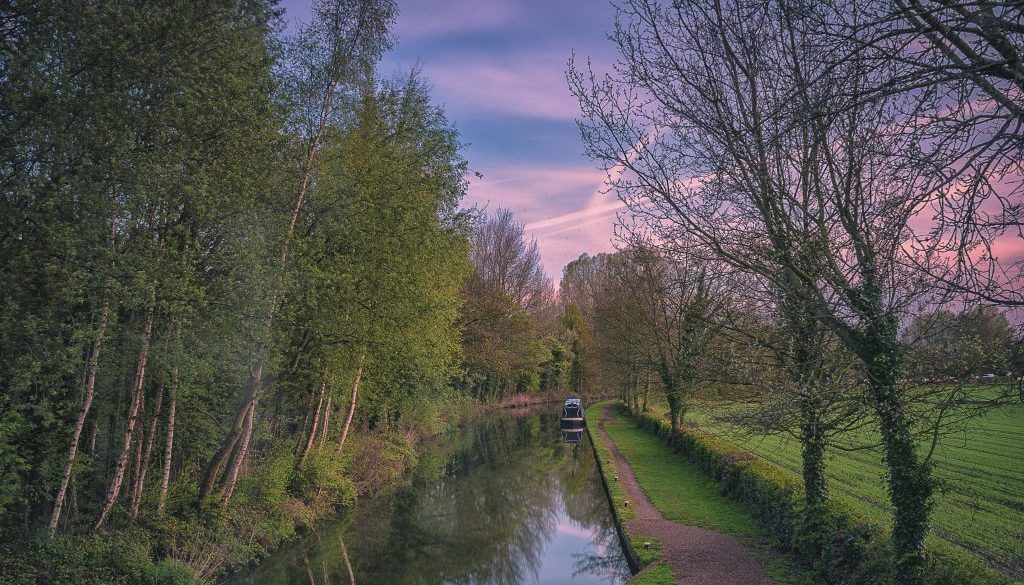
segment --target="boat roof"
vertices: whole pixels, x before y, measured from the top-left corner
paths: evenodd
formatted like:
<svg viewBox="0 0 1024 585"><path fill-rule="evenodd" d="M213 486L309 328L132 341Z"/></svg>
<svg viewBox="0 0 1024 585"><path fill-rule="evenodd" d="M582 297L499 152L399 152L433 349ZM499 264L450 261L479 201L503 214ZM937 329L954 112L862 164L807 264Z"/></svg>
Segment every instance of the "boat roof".
<svg viewBox="0 0 1024 585"><path fill-rule="evenodd" d="M572 397L574 398L567 398L564 403L565 404L567 405L572 404L582 404L582 400L579 398Z"/></svg>

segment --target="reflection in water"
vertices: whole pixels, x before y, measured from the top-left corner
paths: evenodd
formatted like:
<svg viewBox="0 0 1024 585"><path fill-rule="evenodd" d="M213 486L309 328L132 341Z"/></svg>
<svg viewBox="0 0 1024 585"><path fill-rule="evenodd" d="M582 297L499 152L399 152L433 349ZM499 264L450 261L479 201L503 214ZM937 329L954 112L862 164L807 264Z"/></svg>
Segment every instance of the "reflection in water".
<svg viewBox="0 0 1024 585"><path fill-rule="evenodd" d="M569 444L576 444L582 442L583 431L582 429L578 430L568 430L562 429L562 434L563 442Z"/></svg>
<svg viewBox="0 0 1024 585"><path fill-rule="evenodd" d="M560 441L557 416L532 415L509 419L486 421L435 445L424 454L408 485L391 496L362 500L354 516L318 529L290 550L280 552L235 582L259 584L408 584L509 585L521 583L597 585L622 583L629 575L599 479L589 443L566 445Z"/></svg>

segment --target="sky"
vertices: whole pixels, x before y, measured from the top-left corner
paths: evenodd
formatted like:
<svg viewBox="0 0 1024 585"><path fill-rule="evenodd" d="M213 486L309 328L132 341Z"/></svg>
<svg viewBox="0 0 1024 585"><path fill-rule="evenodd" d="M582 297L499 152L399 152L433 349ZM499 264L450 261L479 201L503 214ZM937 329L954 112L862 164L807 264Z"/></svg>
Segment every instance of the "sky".
<svg viewBox="0 0 1024 585"><path fill-rule="evenodd" d="M604 173L585 157L575 120L579 107L570 93L563 73L573 52L581 59L592 58L596 71L609 68L616 56L606 36L613 26L614 12L608 0L398 0L400 13L395 27L397 45L383 60L378 70L386 76L402 74L418 64L431 87L434 102L443 106L465 142L464 154L474 174L464 204L493 210L507 207L527 227L527 234L537 240L545 270L557 286L564 266L584 252L591 254L610 250L615 214L622 207L613 194L602 194ZM282 0L290 31L310 17L310 0Z"/></svg>
<svg viewBox="0 0 1024 585"><path fill-rule="evenodd" d="M443 106L466 144L464 154L473 172L464 207L509 208L538 244L545 270L557 287L564 266L583 253L593 254L612 250L613 225L623 206L612 193L603 193L605 174L585 156L576 123L578 105L570 93L564 75L571 55L583 62L590 59L596 72L609 71L617 56L607 34L614 25L614 10L609 0L398 0L399 14L394 30L398 43L384 58L378 70L385 76L398 76L419 65L432 89L434 102ZM1012 234L998 239L994 250L1007 267L1024 256L1024 240ZM310 0L281 0L289 32L310 19Z"/></svg>

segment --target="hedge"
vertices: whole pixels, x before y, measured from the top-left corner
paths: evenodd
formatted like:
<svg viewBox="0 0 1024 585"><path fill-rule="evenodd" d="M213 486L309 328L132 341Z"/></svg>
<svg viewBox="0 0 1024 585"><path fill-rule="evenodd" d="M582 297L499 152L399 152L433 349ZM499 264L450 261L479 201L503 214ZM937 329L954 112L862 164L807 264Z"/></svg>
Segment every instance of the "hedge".
<svg viewBox="0 0 1024 585"><path fill-rule="evenodd" d="M674 450L693 462L707 475L720 483L723 495L739 502L755 519L768 534L777 540L779 547L816 571L823 583L838 585L884 585L892 583L890 547L888 529L837 502L829 502L813 524L805 521L802 488L799 478L785 472L726 441L695 428L686 428L673 432L668 421L648 414L635 415L624 405L619 404L620 411L633 418L640 427L660 437ZM938 542L928 542L927 572L930 585L1007 585L1016 582L991 568L980 559L954 546Z"/></svg>

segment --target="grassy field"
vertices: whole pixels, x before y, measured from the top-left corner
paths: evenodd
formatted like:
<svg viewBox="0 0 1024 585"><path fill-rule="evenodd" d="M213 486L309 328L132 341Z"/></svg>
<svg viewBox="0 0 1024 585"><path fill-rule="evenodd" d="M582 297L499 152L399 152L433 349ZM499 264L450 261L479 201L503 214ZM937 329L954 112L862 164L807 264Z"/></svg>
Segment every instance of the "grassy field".
<svg viewBox="0 0 1024 585"><path fill-rule="evenodd" d="M789 558L774 551L756 523L736 502L720 495L718 483L704 475L696 466L675 453L660 439L640 429L617 413L615 420L605 424L608 433L622 454L628 459L640 485L648 497L667 519L685 524L705 527L723 533L735 535L750 548L775 583L779 585L804 585L812 582L809 574L795 565ZM642 573L634 583L647 585L673 582L665 579L669 571L656 567ZM624 497L617 483L611 481L612 498L618 503ZM597 451L603 461L611 461L608 452L601 444ZM622 511L628 520L631 510L627 508ZM640 537L632 540L636 542L650 539ZM595 426L595 439L600 443ZM637 551L643 559L643 549Z"/></svg>
<svg viewBox="0 0 1024 585"><path fill-rule="evenodd" d="M935 476L940 480L940 488L935 500L932 537L947 540L983 557L994 566L1020 579L1024 574L1024 405L1001 408L973 421L966 432L943 438L935 453ZM886 524L890 520L888 499L884 482L885 471L880 450L847 452L831 449L827 463L827 470L832 496L843 501L860 512ZM801 463L800 445L795 439L777 436L751 437L746 433L714 421L715 405L707 404L690 411L687 420L698 423L701 429L748 449L758 456L794 474L799 474ZM668 408L656 405L662 412Z"/></svg>

